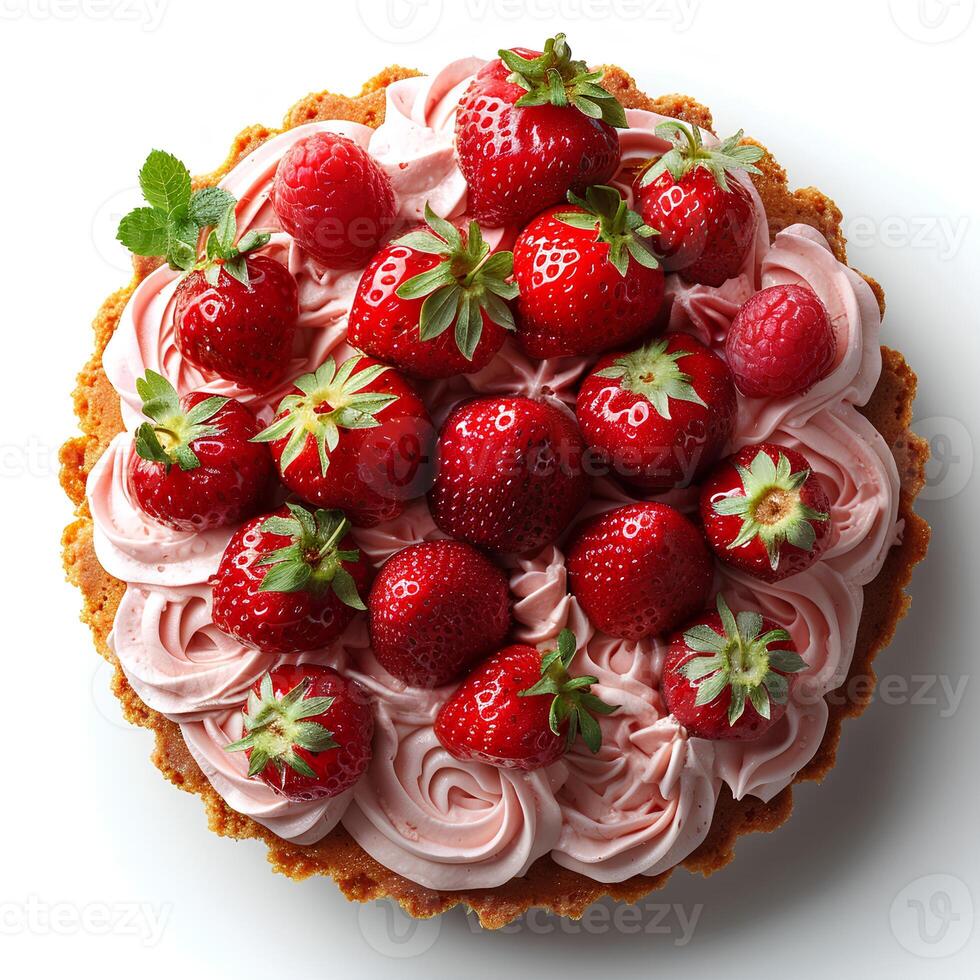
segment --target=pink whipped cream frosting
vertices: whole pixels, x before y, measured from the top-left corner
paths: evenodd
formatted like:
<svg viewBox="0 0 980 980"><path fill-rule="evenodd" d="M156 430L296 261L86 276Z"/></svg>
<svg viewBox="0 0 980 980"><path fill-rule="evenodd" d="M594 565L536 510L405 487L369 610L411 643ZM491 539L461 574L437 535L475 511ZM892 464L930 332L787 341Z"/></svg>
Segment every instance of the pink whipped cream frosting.
<svg viewBox="0 0 980 980"><path fill-rule="evenodd" d="M387 674L373 658L364 621L356 621L333 649L303 656L347 671L373 693L378 716L373 763L359 785L342 797L316 803L290 803L245 774L245 756L223 751L242 732L239 707L250 684L281 660L243 649L212 626L209 584L231 531L185 536L154 525L135 506L125 479L131 436L115 438L88 480L97 554L107 571L128 583L110 641L132 686L147 704L180 724L189 749L216 790L230 806L292 842L312 844L341 822L366 851L392 870L432 889L493 887L523 873L542 855L604 883L658 873L682 861L706 837L720 786L768 800L791 782L817 751L827 723L826 695L846 677L862 609L862 586L874 578L899 535L897 470L888 446L855 407L867 402L881 371L878 306L867 283L836 259L819 233L801 224L784 230L771 247L765 213L751 182L744 178L759 213L755 244L740 275L719 288L691 286L669 275L666 306L670 330L687 331L719 350L736 309L759 287L792 281L812 286L831 313L840 346L834 371L800 399L742 399L732 448L769 438L805 453L833 500L834 537L825 559L807 572L772 586L720 569L717 584L735 602L755 607L784 624L809 665L782 721L758 741L736 744L692 739L665 710L657 691L664 650L656 639L632 644L597 632L567 590L565 561L558 546L509 567L518 639L546 646L567 626L581 643L576 669L599 677L599 695L624 709L602 720L604 746L595 757L579 746L545 771L525 774L456 761L437 743L431 723L450 690L423 691L407 687ZM277 162L290 146L313 131L340 132L366 146L391 177L404 221L417 221L427 200L441 214L464 217L467 187L454 158L454 108L482 61L466 58L429 77L403 80L388 87L386 121L377 131L349 122L316 122L276 136L239 163L221 184L238 197L241 230L278 228L269 197ZM181 393L197 388L241 398L267 416L289 385L261 400L223 380L205 376L182 359L174 344L171 310L177 274L161 267L139 284L103 357L107 376L120 395L125 423L130 432L142 419L134 381L151 368L171 377ZM346 355L346 320L359 275L325 272L279 231L267 251L286 263L299 282L301 312L293 375L316 368L328 354ZM551 396L570 405L589 362L576 358L534 362L509 343L491 365L472 377L429 385L426 395L438 422L467 394L516 393ZM413 543L440 537L422 500L392 523L356 533L359 545L375 564ZM621 133L624 166L648 159L667 147L653 132L663 116L628 109L629 128ZM601 480L587 512L600 513L632 500L620 487ZM677 491L662 498L687 510L696 504L692 492ZM491 244L510 244L515 230L487 230Z"/></svg>

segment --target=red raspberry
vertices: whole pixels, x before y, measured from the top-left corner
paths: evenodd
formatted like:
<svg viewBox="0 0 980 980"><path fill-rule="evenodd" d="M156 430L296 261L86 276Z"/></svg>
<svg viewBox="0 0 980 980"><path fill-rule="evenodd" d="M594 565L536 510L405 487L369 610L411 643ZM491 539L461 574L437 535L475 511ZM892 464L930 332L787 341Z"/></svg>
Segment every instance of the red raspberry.
<svg viewBox="0 0 980 980"><path fill-rule="evenodd" d="M365 150L348 138L333 133L318 132L296 143L280 161L274 181L272 203L283 229L320 262L332 268L350 269L362 267L377 250L392 228L396 212L395 196L389 178Z"/></svg>
<svg viewBox="0 0 980 980"><path fill-rule="evenodd" d="M726 341L726 355L740 392L750 397L784 397L804 392L828 374L836 359L837 342L827 309L811 288L795 285L780 285L761 290L743 305L732 324Z"/></svg>

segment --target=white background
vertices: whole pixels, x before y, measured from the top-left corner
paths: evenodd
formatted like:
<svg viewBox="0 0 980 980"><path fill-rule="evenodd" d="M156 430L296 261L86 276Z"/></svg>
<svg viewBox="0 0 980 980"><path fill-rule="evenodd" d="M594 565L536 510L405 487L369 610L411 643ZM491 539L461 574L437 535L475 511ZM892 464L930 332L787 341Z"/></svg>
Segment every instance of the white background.
<svg viewBox="0 0 980 980"><path fill-rule="evenodd" d="M739 2L716 0L396 0L207 3L188 0L0 0L2 371L0 434L3 637L0 969L7 977L97 971L108 977L390 976L751 976L975 976L980 954L973 903L980 902L976 605L977 497L972 457L978 431L978 219L976 101L980 31L974 0ZM311 90L351 91L389 62L431 69L453 57L520 43L532 46L564 28L579 56L624 64L648 92L685 91L711 105L725 134L742 126L775 150L797 186L818 184L846 213L852 263L885 283L890 307L883 339L904 351L922 379L916 422L940 455L921 511L936 529L929 564L915 576L913 613L878 667L891 686L860 721L846 724L840 762L823 786L804 785L791 823L774 835L742 840L735 864L705 882L681 871L635 920L613 920L607 907L576 926L537 916L504 935L481 934L460 911L417 928L381 906L349 906L329 881L292 882L269 872L261 845L223 840L208 832L199 801L167 785L148 762L150 735L125 726L107 689L108 676L77 619L79 596L63 582L57 539L72 513L56 482L56 447L75 430L68 393L92 346L88 323L104 296L127 280L126 256L113 241L114 223L133 202L136 172L150 147L170 149L201 173L223 160L232 135L254 121L275 125L290 104Z"/></svg>

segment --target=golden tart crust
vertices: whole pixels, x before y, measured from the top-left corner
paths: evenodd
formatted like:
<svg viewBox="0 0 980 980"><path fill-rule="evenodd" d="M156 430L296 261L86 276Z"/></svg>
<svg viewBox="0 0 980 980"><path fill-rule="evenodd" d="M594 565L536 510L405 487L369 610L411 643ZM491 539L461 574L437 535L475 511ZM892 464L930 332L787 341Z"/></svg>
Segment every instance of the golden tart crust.
<svg viewBox="0 0 980 980"><path fill-rule="evenodd" d="M98 652L116 668L111 685L129 722L152 730L157 738L151 760L173 784L202 797L211 830L226 837L264 839L273 869L298 880L314 875L331 875L349 900L395 899L411 916L429 917L462 903L472 909L486 928L499 928L534 906L575 918L603 896L633 903L665 884L670 871L655 877L638 876L618 884L603 884L556 865L549 857L539 858L526 875L493 889L436 892L404 879L369 857L341 826L310 847L291 844L229 807L210 785L186 748L178 726L146 706L131 689L106 641L126 585L104 572L94 554L91 518L85 500L86 477L112 438L123 429L119 399L102 370L102 354L135 287L160 261L136 258L132 282L106 299L94 322L95 350L79 376L73 399L83 435L70 439L61 449L61 483L78 510L76 519L63 534L63 559L69 580L81 589L84 602L82 618L91 629ZM872 660L890 641L911 600L905 591L915 565L925 557L930 531L912 507L924 483L928 446L909 430L917 379L899 352L883 347L883 373L865 412L896 455L902 484L898 514L905 525L901 543L892 549L878 577L864 589L864 607L849 677L874 678ZM321 92L304 98L287 112L281 130L250 126L234 140L228 158L218 170L195 181L195 187L215 183L246 155L278 132L316 120L345 119L376 127L384 120L386 85L418 72L394 66L373 77L355 98ZM726 786L721 791L709 835L682 864L690 871L709 875L733 860L736 841L744 833L775 830L789 818L793 804L792 785L766 804L751 797L735 802ZM768 152L759 165L763 173L754 180L766 208L772 235L795 222L811 225L825 236L838 260L846 261L841 212L829 198L813 187L790 192L785 171ZM845 684L829 702L829 722L817 754L793 781L820 780L833 768L844 719L860 715L873 696L873 684ZM652 99L638 90L633 79L619 67L608 67L604 83L627 108L644 108L712 130L711 112L689 97L671 94ZM884 312L884 294L877 282L868 280Z"/></svg>

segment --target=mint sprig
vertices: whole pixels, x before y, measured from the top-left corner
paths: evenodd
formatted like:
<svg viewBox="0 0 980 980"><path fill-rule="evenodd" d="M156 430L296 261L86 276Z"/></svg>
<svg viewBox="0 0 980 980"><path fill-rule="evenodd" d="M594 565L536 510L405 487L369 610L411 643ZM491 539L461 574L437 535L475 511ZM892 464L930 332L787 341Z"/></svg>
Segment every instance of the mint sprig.
<svg viewBox="0 0 980 980"><path fill-rule="evenodd" d="M226 211L235 204L235 197L223 189L214 187L192 191L191 176L185 165L173 155L160 150L152 150L139 173L139 184L148 206L135 209L123 217L118 228L117 239L135 254L148 257L163 256L173 270L189 271L196 264L198 239L202 229L215 225Z"/></svg>
<svg viewBox="0 0 980 980"><path fill-rule="evenodd" d="M163 256L172 270L187 272L202 270L210 286L216 285L222 269L245 286L250 285L245 254L268 244L271 236L265 232L249 231L237 244L236 198L221 187L208 187L192 191L191 175L185 165L173 155L160 150L152 150L140 171L139 183L148 206L135 209L123 217L118 227L117 238L134 254L147 257ZM209 228L213 229L207 239L204 256L199 258L198 247L201 232Z"/></svg>

